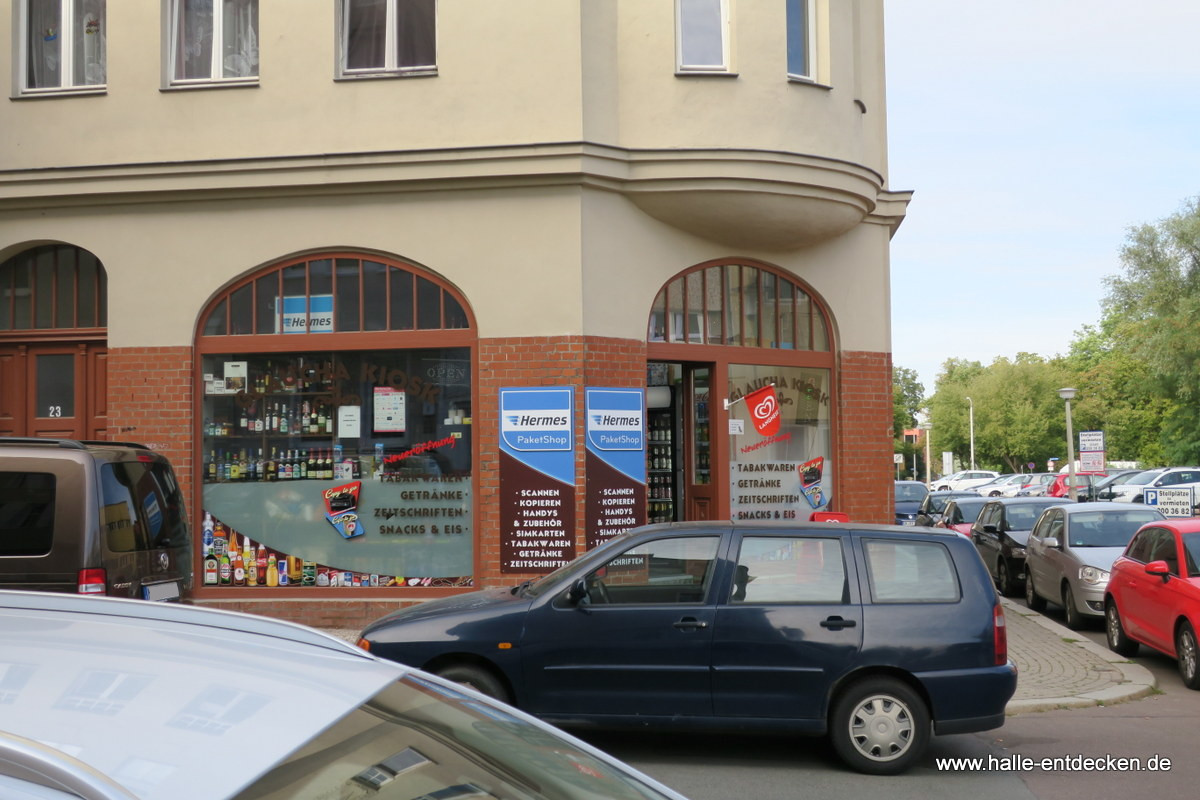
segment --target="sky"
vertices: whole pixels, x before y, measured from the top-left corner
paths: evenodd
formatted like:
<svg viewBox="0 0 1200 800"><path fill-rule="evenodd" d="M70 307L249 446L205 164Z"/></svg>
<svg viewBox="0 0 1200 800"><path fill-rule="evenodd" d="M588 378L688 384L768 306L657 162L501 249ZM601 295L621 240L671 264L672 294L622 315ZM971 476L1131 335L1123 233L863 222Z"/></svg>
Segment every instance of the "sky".
<svg viewBox="0 0 1200 800"><path fill-rule="evenodd" d="M1187 199L1200 194L1200 3L1180 0L1020 0L985 4L960 0L884 0L889 147L888 189L915 192L891 248L893 365L916 370L928 397L946 358L991 362L1026 351L1048 357L1066 353L1080 329L1100 322L1107 277L1123 274L1120 253L1131 228L1155 223L1179 211Z"/></svg>

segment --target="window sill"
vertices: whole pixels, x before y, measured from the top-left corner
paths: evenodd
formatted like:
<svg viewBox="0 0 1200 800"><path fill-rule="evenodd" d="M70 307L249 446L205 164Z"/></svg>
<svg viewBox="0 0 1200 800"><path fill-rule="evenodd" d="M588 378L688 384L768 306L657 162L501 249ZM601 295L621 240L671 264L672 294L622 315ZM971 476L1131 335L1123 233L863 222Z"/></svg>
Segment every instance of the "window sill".
<svg viewBox="0 0 1200 800"><path fill-rule="evenodd" d="M229 79L217 80L202 80L182 82L174 82L162 87L160 91L168 92L238 88L257 88L260 84L260 79L256 76L252 78Z"/></svg>
<svg viewBox="0 0 1200 800"><path fill-rule="evenodd" d="M829 85L820 83L814 79L807 77L790 74L788 74L787 79L789 83L810 86L821 89L830 90L833 88Z"/></svg>
<svg viewBox="0 0 1200 800"><path fill-rule="evenodd" d="M677 69L675 73L675 77L700 77L723 78L739 78L739 73L733 71L719 70L691 70Z"/></svg>
<svg viewBox="0 0 1200 800"><path fill-rule="evenodd" d="M385 70L344 73L335 76L334 81L344 82L364 80L393 79L435 77L439 74L436 66L427 68L404 70Z"/></svg>
<svg viewBox="0 0 1200 800"><path fill-rule="evenodd" d="M81 96L105 95L107 91L107 85L97 86L56 88L24 90L11 98L15 100L27 100Z"/></svg>

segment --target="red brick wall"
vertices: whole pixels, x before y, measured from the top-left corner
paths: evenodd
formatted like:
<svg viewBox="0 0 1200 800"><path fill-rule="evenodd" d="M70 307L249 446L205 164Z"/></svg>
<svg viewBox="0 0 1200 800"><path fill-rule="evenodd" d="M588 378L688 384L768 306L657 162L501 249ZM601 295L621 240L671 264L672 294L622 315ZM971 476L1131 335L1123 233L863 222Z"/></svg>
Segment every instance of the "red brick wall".
<svg viewBox="0 0 1200 800"><path fill-rule="evenodd" d="M838 440L835 444L839 474L839 495L833 500L837 510L847 513L853 521L890 524L894 522L893 493L894 489L892 369L890 353L874 352L841 352L838 373Z"/></svg>
<svg viewBox="0 0 1200 800"><path fill-rule="evenodd" d="M108 378L109 440L142 443L166 455L172 463L184 494L187 508L196 516L198 499L193 496L193 364L193 349L189 347L140 347L110 349L108 355Z"/></svg>

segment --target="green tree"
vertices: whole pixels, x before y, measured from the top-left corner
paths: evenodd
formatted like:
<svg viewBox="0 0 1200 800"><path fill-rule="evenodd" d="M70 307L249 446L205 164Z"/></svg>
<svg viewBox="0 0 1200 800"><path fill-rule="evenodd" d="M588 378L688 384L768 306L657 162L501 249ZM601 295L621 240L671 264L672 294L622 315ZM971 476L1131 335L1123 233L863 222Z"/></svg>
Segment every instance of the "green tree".
<svg viewBox="0 0 1200 800"><path fill-rule="evenodd" d="M918 374L915 370L901 367L893 367L894 438L900 441L903 437L903 431L916 426L916 415L924 406L924 386L919 380Z"/></svg>
<svg viewBox="0 0 1200 800"><path fill-rule="evenodd" d="M971 387L973 380L984 372L984 368L980 362L953 358L944 361L935 383L935 391L928 401L929 420L932 425L930 440L931 457L935 466L934 473L940 472L940 454L947 451L953 452L960 463L969 464L969 406L965 399L968 395L974 398ZM977 466L984 467L980 461L977 447Z"/></svg>
<svg viewBox="0 0 1200 800"><path fill-rule="evenodd" d="M1131 229L1121 253L1123 274L1107 279L1108 293L1104 305L1104 322L1114 339L1143 370L1147 388L1162 402L1156 407L1163 412L1160 436L1162 458L1169 463L1191 463L1200 461L1200 267L1200 198L1191 198L1178 212L1155 224Z"/></svg>

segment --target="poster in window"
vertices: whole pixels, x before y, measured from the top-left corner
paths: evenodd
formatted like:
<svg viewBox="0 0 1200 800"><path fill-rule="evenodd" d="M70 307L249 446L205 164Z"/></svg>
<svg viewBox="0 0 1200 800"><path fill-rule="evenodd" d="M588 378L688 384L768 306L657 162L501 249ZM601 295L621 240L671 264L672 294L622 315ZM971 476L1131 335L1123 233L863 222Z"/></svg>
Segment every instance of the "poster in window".
<svg viewBox="0 0 1200 800"><path fill-rule="evenodd" d="M406 393L392 387L378 387L374 388L373 406L374 433L405 432Z"/></svg>

